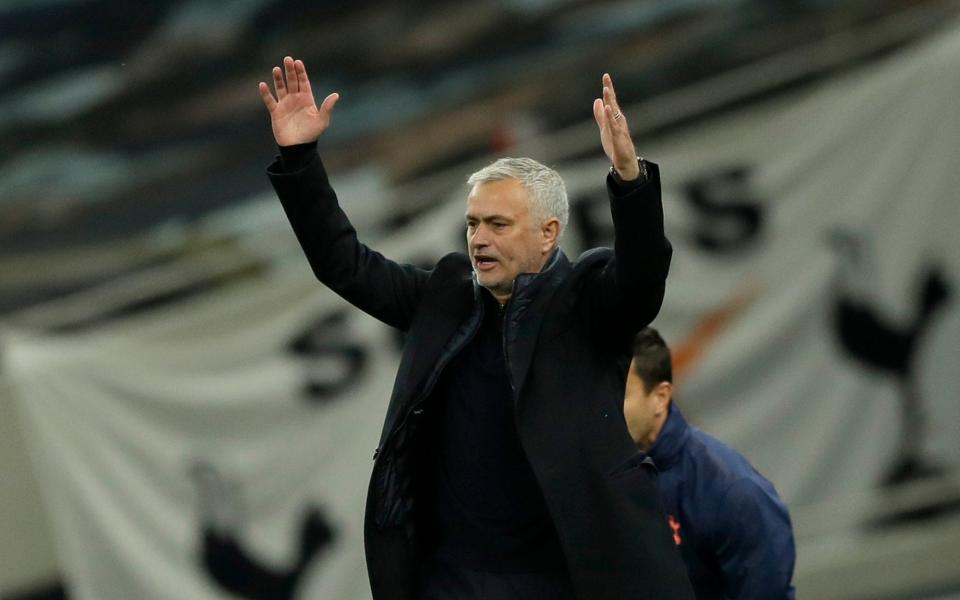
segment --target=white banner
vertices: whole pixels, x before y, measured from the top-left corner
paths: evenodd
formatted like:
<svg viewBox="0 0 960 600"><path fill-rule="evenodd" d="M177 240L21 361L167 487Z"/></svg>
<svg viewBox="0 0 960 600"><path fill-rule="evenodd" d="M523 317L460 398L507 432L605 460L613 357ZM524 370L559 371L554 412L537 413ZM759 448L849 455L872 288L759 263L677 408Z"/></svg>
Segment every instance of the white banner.
<svg viewBox="0 0 960 600"><path fill-rule="evenodd" d="M955 364L960 341L960 196L960 102L960 35L954 33L801 95L756 105L639 146L642 153L662 165L667 228L676 251L664 307L656 323L675 351L680 403L691 420L745 452L793 507L877 486L896 466L904 414L914 426L908 449L924 464L960 464L960 375ZM391 330L347 306L317 284L303 261L209 294L78 333L53 336L9 333L3 337L4 372L13 385L71 593L79 599L180 598L369 598L360 536L366 483L397 361L399 340ZM574 203L566 250L573 257L586 245L608 242L609 226L603 179L607 167L598 147L597 159L559 166ZM397 260L430 261L461 239L464 188L438 209L376 247Z"/></svg>

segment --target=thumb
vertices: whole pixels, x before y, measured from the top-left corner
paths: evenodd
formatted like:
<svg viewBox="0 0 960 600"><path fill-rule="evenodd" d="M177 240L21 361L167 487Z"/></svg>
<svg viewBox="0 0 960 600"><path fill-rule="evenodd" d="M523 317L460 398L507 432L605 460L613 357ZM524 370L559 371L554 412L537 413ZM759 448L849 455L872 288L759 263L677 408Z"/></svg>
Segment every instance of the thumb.
<svg viewBox="0 0 960 600"><path fill-rule="evenodd" d="M338 93L335 92L330 94L325 98L321 104L321 110L327 113L331 112L338 101L340 97Z"/></svg>
<svg viewBox="0 0 960 600"><path fill-rule="evenodd" d="M593 110L594 116L599 128L602 130L606 123L606 115L604 109L603 103L601 99L598 98L594 100L593 106Z"/></svg>

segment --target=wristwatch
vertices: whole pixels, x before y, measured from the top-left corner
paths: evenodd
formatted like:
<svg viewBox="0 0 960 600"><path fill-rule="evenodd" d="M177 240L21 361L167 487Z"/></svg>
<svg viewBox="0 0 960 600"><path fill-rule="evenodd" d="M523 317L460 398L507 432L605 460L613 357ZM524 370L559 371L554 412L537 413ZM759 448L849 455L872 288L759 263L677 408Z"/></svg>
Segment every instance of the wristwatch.
<svg viewBox="0 0 960 600"><path fill-rule="evenodd" d="M637 159L639 168L639 174L638 179L630 182L631 183L642 183L646 181L648 176L648 171L646 165L646 161L641 157L637 155ZM619 184L628 183L624 180L621 177L612 164L610 170L611 177Z"/></svg>

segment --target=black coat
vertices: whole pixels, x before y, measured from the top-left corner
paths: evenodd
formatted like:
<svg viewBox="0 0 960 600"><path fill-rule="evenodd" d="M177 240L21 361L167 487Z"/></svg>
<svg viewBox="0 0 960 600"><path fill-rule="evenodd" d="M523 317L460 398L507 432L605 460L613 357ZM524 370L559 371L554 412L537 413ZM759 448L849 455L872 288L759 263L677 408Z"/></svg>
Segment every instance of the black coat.
<svg viewBox="0 0 960 600"><path fill-rule="evenodd" d="M623 600L692 598L686 573L658 504L653 473L627 432L621 409L632 336L658 314L672 251L664 233L658 169L649 163L649 182L620 197L613 182L607 181L616 238L615 249L594 249L571 262L560 252L541 274L518 276L505 320L505 353L515 401L515 418L521 442L554 521L578 599ZM395 263L358 242L354 228L340 208L318 157L294 173L284 173L279 162L270 166L268 174L316 277L355 306L408 335L385 420L367 497L365 540L369 577L376 600L412 600L418 562L412 503L411 439L417 431L420 409L444 366L469 338L479 321L479 295L468 256L458 252L446 255L430 270Z"/></svg>

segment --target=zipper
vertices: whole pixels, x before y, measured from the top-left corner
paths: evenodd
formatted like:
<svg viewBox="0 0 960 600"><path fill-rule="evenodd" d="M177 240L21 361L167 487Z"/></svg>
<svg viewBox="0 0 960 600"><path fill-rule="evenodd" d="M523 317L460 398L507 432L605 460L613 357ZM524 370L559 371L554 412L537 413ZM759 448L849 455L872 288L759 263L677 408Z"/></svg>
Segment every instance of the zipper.
<svg viewBox="0 0 960 600"><path fill-rule="evenodd" d="M423 413L422 405L432 391L440 374L446 366L459 351L475 337L484 316L484 308L481 303L480 308L481 313L477 323L461 343L457 344L450 352L446 353L447 358L441 361L433 371L423 390L413 403L398 426L392 430L384 442L374 453L374 475L377 479L380 491L376 509L377 514L375 518L379 528L388 522L388 518L393 511L392 504L396 502L396 498L389 498L388 486L384 482L384 474L376 475L379 470L390 469L389 463L375 462L381 453L381 449L387 450L397 434L406 427L411 414L419 414Z"/></svg>
<svg viewBox="0 0 960 600"><path fill-rule="evenodd" d="M506 370L511 391L515 394L516 390L513 378L509 357L507 338L508 340L509 308L513 295L505 304L501 306L502 312L501 317L502 321L501 334L501 340ZM516 282L513 283L515 288Z"/></svg>

